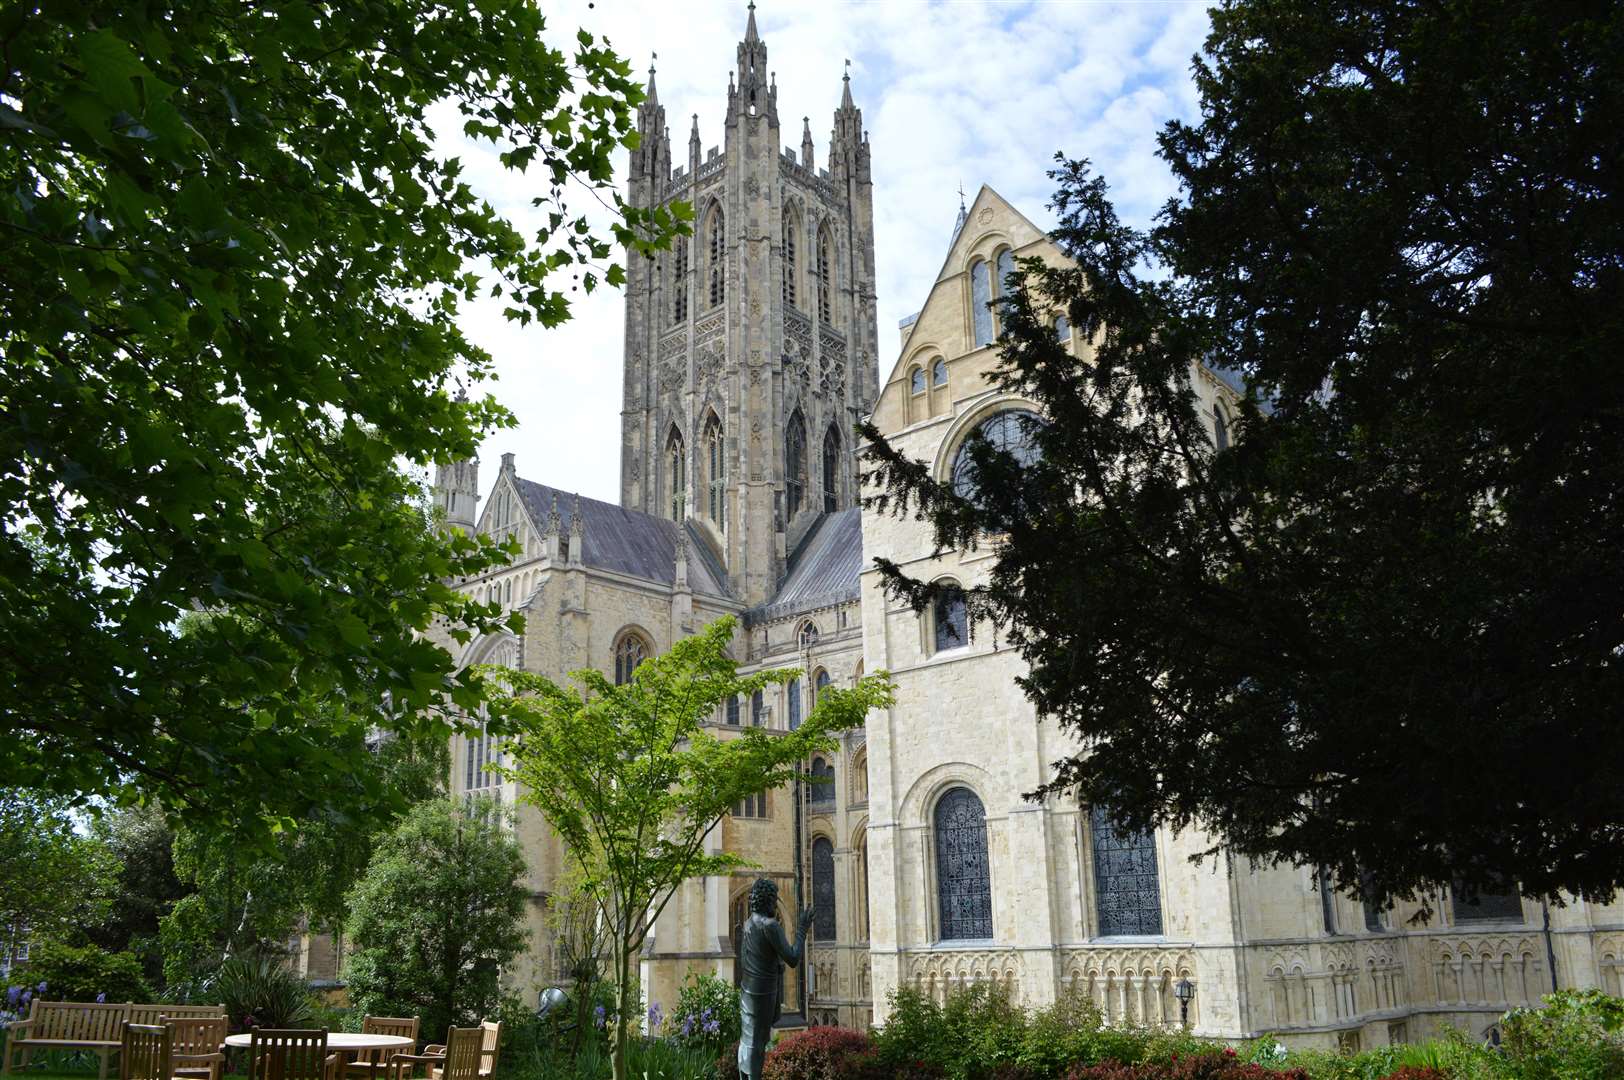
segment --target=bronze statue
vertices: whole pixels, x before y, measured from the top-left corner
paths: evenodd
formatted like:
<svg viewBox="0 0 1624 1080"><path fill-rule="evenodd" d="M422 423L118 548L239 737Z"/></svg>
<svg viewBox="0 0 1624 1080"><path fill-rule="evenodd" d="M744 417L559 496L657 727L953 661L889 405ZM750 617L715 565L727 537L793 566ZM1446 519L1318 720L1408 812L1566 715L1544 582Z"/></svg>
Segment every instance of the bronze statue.
<svg viewBox="0 0 1624 1080"><path fill-rule="evenodd" d="M776 914L779 889L770 879L758 878L750 889L750 915L741 928L737 960L740 973L741 1034L737 1060L741 1078L759 1080L766 1047L772 1026L782 1016L783 965L796 966L800 962L813 913L810 907L801 912L795 945L791 947Z"/></svg>

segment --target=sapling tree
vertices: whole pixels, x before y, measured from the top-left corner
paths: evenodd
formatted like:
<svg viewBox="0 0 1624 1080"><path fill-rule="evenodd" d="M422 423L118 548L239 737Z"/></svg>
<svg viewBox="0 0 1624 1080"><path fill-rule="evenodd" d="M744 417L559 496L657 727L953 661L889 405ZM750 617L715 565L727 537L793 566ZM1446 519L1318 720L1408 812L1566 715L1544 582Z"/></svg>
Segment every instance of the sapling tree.
<svg viewBox="0 0 1624 1080"><path fill-rule="evenodd" d="M825 688L805 721L793 732L750 728L722 734L707 727L727 701L797 677L797 669L781 669L741 677L727 652L736 621L726 616L638 667L629 682L618 686L591 668L573 673L575 688L564 688L542 675L505 669L489 673L505 685L489 706L492 718L509 733L507 777L518 782L521 798L539 808L556 831L604 923L618 996L612 1052L613 1076L625 1080L627 1029L637 1006L635 963L646 936L683 881L750 865L737 853L706 851L706 837L741 799L789 783L808 754L836 746L831 733L861 725L868 710L891 703L891 686L883 671L859 680L852 688Z"/></svg>

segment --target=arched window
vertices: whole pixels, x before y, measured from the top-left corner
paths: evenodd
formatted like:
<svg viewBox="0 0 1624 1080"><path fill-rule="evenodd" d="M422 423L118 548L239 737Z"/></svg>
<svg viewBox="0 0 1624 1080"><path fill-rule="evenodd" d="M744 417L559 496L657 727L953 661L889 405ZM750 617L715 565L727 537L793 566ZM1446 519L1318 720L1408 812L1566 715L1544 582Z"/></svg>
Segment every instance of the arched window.
<svg viewBox="0 0 1624 1080"><path fill-rule="evenodd" d="M968 626L966 602L962 588L951 583L933 604L935 650L939 652L960 647L968 644Z"/></svg>
<svg viewBox="0 0 1624 1080"><path fill-rule="evenodd" d="M707 233L708 241L708 258L709 302L711 306L719 305L725 298L725 225L723 213L719 205L712 209Z"/></svg>
<svg viewBox="0 0 1624 1080"><path fill-rule="evenodd" d="M792 208L787 210L784 215L782 232L783 268L782 298L785 305L791 307L797 306L798 264L798 245L799 217Z"/></svg>
<svg viewBox="0 0 1624 1080"><path fill-rule="evenodd" d="M1218 451L1226 450L1230 444L1229 427L1227 419L1221 406L1216 404L1213 406L1214 420L1215 446Z"/></svg>
<svg viewBox="0 0 1624 1080"><path fill-rule="evenodd" d="M934 363L932 367L932 385L936 387L942 387L947 385L948 379L948 371L945 360L938 358Z"/></svg>
<svg viewBox="0 0 1624 1080"><path fill-rule="evenodd" d="M981 800L967 787L954 787L937 802L934 814L934 835L940 934L942 940L987 939L992 937L990 879L985 812Z"/></svg>
<svg viewBox="0 0 1624 1080"><path fill-rule="evenodd" d="M500 743L490 735L482 721L479 730L466 736L464 741L465 791L477 791L497 787L501 782L500 774L490 771L493 766L500 767L505 763Z"/></svg>
<svg viewBox="0 0 1624 1080"><path fill-rule="evenodd" d="M832 240L826 225L819 228L817 254L819 283L818 290L819 318L826 323L832 320L833 268Z"/></svg>
<svg viewBox="0 0 1624 1080"><path fill-rule="evenodd" d="M831 679L826 669L820 669L817 673L814 681L813 704L815 705L821 696L821 692L830 685Z"/></svg>
<svg viewBox="0 0 1624 1080"><path fill-rule="evenodd" d="M740 725L740 699L737 695L727 698L725 709L725 718L728 725L736 727Z"/></svg>
<svg viewBox="0 0 1624 1080"><path fill-rule="evenodd" d="M817 643L819 639L819 632L817 626L810 619L801 625L798 631L797 639L799 648L805 649Z"/></svg>
<svg viewBox="0 0 1624 1080"><path fill-rule="evenodd" d="M672 317L674 323L684 322L687 318L689 243L688 237L677 237L674 241L672 294L673 298Z"/></svg>
<svg viewBox="0 0 1624 1080"><path fill-rule="evenodd" d="M814 922L813 931L815 940L821 943L836 940L836 893L834 875L834 859L832 843L825 837L818 837L813 841L811 855L812 888L814 912Z"/></svg>
<svg viewBox="0 0 1624 1080"><path fill-rule="evenodd" d="M831 422L824 440L822 457L823 475L824 512L833 513L838 507L838 486L841 442L838 427Z"/></svg>
<svg viewBox="0 0 1624 1080"><path fill-rule="evenodd" d="M836 771L833 766L820 756L813 759L810 773L812 781L808 786L810 790L809 800L815 805L829 805L834 803Z"/></svg>
<svg viewBox="0 0 1624 1080"><path fill-rule="evenodd" d="M1071 330L1069 319L1064 315L1058 315L1055 321L1055 330L1057 340L1063 342L1069 341L1071 337Z"/></svg>
<svg viewBox="0 0 1624 1080"><path fill-rule="evenodd" d="M1458 880L1452 883L1451 892L1452 911L1455 924L1485 921L1507 920L1521 923L1524 919L1521 897L1514 887L1502 886L1496 891L1473 891Z"/></svg>
<svg viewBox="0 0 1624 1080"><path fill-rule="evenodd" d="M667 482L671 520L682 522L686 515L686 474L687 466L684 442L679 431L674 426L668 437L666 454L667 460Z"/></svg>
<svg viewBox="0 0 1624 1080"><path fill-rule="evenodd" d="M858 928L858 940L869 941L870 933L868 845L865 830L858 845L859 855L857 863L860 875L861 924Z"/></svg>
<svg viewBox="0 0 1624 1080"><path fill-rule="evenodd" d="M1100 936L1157 935L1162 933L1159 881L1154 839L1151 833L1119 832L1112 824L1107 810L1101 806L1093 806L1089 818L1095 880L1096 903Z"/></svg>
<svg viewBox="0 0 1624 1080"><path fill-rule="evenodd" d="M764 699L764 693L761 689L752 693L750 716L752 726L759 727L763 725L765 716Z"/></svg>
<svg viewBox="0 0 1624 1080"><path fill-rule="evenodd" d="M970 267L971 283L971 302L973 329L973 348L991 344L993 340L992 315L989 305L992 299L989 265L983 260L978 260Z"/></svg>
<svg viewBox="0 0 1624 1080"><path fill-rule="evenodd" d="M614 680L617 685L624 685L630 681L635 670L648 656L651 650L644 638L635 631L626 631L620 636L614 648Z"/></svg>
<svg viewBox="0 0 1624 1080"><path fill-rule="evenodd" d="M911 393L916 395L923 394L926 389L926 377L923 368L914 368L910 375L910 389Z"/></svg>
<svg viewBox="0 0 1624 1080"><path fill-rule="evenodd" d="M725 445L721 423L712 413L707 423L705 434L707 469L707 514L720 528L725 523L725 502L726 480Z"/></svg>
<svg viewBox="0 0 1624 1080"><path fill-rule="evenodd" d="M802 718L801 682L798 677L791 680L786 689L788 724L788 730L796 730L800 725Z"/></svg>
<svg viewBox="0 0 1624 1080"><path fill-rule="evenodd" d="M974 499L979 489L978 470L968 451L969 444L978 436L985 439L993 448L1010 454L1020 466L1028 467L1040 460L1040 451L1036 441L1037 427L1043 421L1027 409L1008 409L996 413L981 422L959 447L954 460L952 478L955 491L963 498Z"/></svg>
<svg viewBox="0 0 1624 1080"><path fill-rule="evenodd" d="M785 432L785 479L788 514L791 518L800 511L806 488L806 441L805 422L798 408L791 416Z"/></svg>
<svg viewBox="0 0 1624 1080"><path fill-rule="evenodd" d="M1016 273L1015 260L1011 249L1005 248L997 254L997 287L999 297L1005 297L1013 295L1017 290L1017 283L1013 279Z"/></svg>

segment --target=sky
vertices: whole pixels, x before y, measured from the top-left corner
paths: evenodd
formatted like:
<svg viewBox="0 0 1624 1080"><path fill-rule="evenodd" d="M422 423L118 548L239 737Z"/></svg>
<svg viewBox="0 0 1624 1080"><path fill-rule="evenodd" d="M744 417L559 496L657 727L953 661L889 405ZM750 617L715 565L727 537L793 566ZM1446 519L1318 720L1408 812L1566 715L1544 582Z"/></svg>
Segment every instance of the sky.
<svg viewBox="0 0 1624 1080"><path fill-rule="evenodd" d="M962 188L972 200L981 183L990 185L1041 227L1052 227L1050 169L1055 152L1090 159L1110 185L1121 217L1144 226L1177 187L1155 151L1155 134L1168 118L1194 119L1198 110L1189 65L1209 30L1206 0L1141 0L1122 4L1084 0L844 0L760 0L755 14L777 82L782 142L799 150L803 115L810 118L818 168L826 167L832 119L849 59L853 96L869 131L874 190L881 380L889 374L899 346L898 321L920 308L946 254ZM504 319L498 301L465 308L461 326L495 361L497 380L481 385L515 414L518 425L495 432L480 449L482 500L496 479L502 452L513 452L519 475L589 497L617 502L624 296L615 288L572 295L572 318L559 328L521 327ZM574 0L544 5L549 43L568 51L578 27L603 36L641 73L653 62L676 158L685 161L689 127L696 112L703 148L721 145L728 78L746 22L746 3L717 0ZM502 171L492 146L469 142L447 123L441 126L441 150L462 156L470 183L521 228L531 217L532 180ZM592 196L576 187L570 209L587 210ZM616 172L623 185L627 169L624 151Z"/></svg>

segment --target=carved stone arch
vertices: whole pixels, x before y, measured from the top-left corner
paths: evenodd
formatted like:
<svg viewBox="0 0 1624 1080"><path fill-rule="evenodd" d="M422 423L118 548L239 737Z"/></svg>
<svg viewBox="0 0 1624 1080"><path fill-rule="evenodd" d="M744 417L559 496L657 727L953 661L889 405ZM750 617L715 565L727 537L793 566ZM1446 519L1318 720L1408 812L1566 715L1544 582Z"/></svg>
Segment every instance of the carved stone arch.
<svg viewBox="0 0 1624 1080"><path fill-rule="evenodd" d="M629 681L632 673L639 664L655 653L655 639L646 629L634 622L623 626L616 632L612 640L609 661L609 675L618 684Z"/></svg>
<svg viewBox="0 0 1624 1080"><path fill-rule="evenodd" d="M980 424L997 413L1010 410L1027 410L1047 420L1038 404L1029 398L1017 395L998 395L978 403L953 420L937 449L932 465L932 475L943 481L951 481L952 466L961 445Z"/></svg>
<svg viewBox="0 0 1624 1080"><path fill-rule="evenodd" d="M937 802L953 786L966 786L980 799L990 815L991 774L981 766L966 762L948 762L936 766L922 773L903 796L898 823L904 827L930 824L931 816Z"/></svg>
<svg viewBox="0 0 1624 1080"><path fill-rule="evenodd" d="M994 263L999 250L1016 248L1013 236L1000 229L991 229L978 235L972 244L967 247L959 268L961 272L966 272L977 259Z"/></svg>
<svg viewBox="0 0 1624 1080"><path fill-rule="evenodd" d="M516 635L506 630L482 636L470 642L458 667L467 668L475 665L486 664L517 668L520 660L520 642Z"/></svg>
<svg viewBox="0 0 1624 1080"><path fill-rule="evenodd" d="M857 749L852 755L847 771L848 806L866 804L869 796L868 765L867 744ZM863 820L866 826L866 815Z"/></svg>

